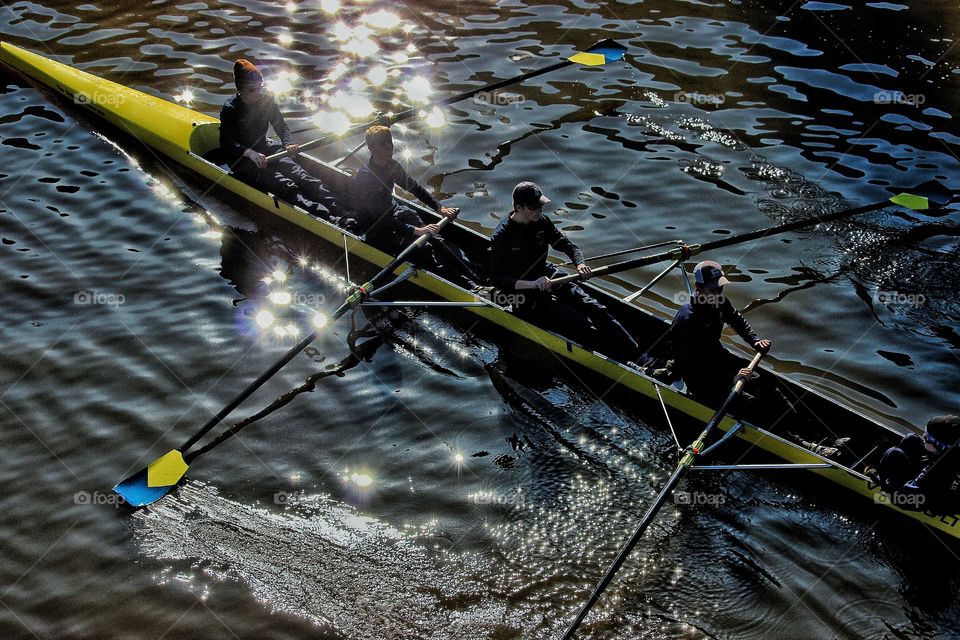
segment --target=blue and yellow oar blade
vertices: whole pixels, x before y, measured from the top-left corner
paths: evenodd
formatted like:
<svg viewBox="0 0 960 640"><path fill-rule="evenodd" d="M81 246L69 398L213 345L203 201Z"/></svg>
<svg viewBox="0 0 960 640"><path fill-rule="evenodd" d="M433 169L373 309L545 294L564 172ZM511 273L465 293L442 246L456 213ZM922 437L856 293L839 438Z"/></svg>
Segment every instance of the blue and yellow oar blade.
<svg viewBox="0 0 960 640"><path fill-rule="evenodd" d="M605 39L593 45L584 51L576 53L568 58L569 61L588 66L599 66L608 63L617 61L622 59L626 51L626 47L611 39Z"/></svg>
<svg viewBox="0 0 960 640"><path fill-rule="evenodd" d="M174 449L153 462L146 468L127 478L116 485L112 490L131 507L141 507L154 503L166 495L175 488L186 472L188 467L180 451Z"/></svg>

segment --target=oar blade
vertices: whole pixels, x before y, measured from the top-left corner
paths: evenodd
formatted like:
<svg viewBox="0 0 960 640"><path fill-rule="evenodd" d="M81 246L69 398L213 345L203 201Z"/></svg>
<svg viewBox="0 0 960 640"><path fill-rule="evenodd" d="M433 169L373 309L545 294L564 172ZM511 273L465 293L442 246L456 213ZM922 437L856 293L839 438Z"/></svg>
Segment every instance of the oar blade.
<svg viewBox="0 0 960 640"><path fill-rule="evenodd" d="M568 58L569 61L587 66L598 66L621 60L628 48L611 39L605 39L600 41L583 51L579 52Z"/></svg>
<svg viewBox="0 0 960 640"><path fill-rule="evenodd" d="M180 451L174 449L153 462L146 468L132 475L119 483L112 490L125 501L127 505L137 508L151 504L159 500L175 488L186 472L188 467Z"/></svg>

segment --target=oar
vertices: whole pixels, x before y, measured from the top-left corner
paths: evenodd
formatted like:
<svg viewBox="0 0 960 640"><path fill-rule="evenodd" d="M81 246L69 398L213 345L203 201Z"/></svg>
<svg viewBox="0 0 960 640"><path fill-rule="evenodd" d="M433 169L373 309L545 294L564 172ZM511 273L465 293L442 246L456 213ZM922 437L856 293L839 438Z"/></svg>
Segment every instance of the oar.
<svg viewBox="0 0 960 640"><path fill-rule="evenodd" d="M747 380L746 376L738 376L733 388L720 408L707 424L699 436L686 450L672 476L648 509L632 537L622 548L602 580L598 583L589 599L581 608L576 617L562 637L565 640L571 639L578 628L642 536L657 513L671 494L679 482L697 459L703 449L708 436L726 414L733 402L741 392ZM747 368L752 373L764 354L757 351Z"/></svg>
<svg viewBox="0 0 960 640"><path fill-rule="evenodd" d="M689 244L688 251L681 247L651 255L624 261L592 269L591 277L615 274L645 266L671 260L683 259L711 250L743 243L819 224L842 219L885 208L891 204L895 204L914 210L928 210L932 205L943 205L953 201L953 197L940 199L939 195L923 196L912 193L904 192L890 198L867 205L810 217L742 234L732 236L701 244ZM550 280L554 285L581 279L580 274L571 274ZM928 188L933 184L940 186L935 180L918 186L913 191L920 191Z"/></svg>
<svg viewBox="0 0 960 640"><path fill-rule="evenodd" d="M455 95L429 105L427 108L447 106L470 98L481 92L489 92L576 64L588 66L599 66L620 60L626 51L626 47L611 39L605 39L561 61L543 68L524 73L511 78L496 82ZM367 123L353 126L341 134L327 134L299 146L300 151L327 144L337 139L364 132L369 127L378 124L384 124L384 117ZM392 124L406 120L419 114L424 109L418 108L409 108L386 118L386 124ZM267 162L291 155L286 150L267 157Z"/></svg>
<svg viewBox="0 0 960 640"><path fill-rule="evenodd" d="M170 451L152 462L147 467L118 483L113 489L129 506L140 507L153 503L171 491L183 477L196 453L184 455L196 442L218 424L248 397L287 364L319 335L321 330L367 299L374 290L375 285L401 265L412 252L422 247L432 235L426 234L419 237L365 284L351 293L329 318L293 347L225 406L191 437L178 448ZM437 224L439 232L453 218L444 216Z"/></svg>

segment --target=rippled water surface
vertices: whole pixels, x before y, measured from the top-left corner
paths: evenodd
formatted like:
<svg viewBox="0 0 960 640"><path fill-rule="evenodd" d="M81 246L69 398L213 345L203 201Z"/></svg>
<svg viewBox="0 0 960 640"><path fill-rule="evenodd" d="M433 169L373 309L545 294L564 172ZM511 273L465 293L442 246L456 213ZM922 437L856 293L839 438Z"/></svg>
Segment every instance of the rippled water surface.
<svg viewBox="0 0 960 640"><path fill-rule="evenodd" d="M267 331L255 322L269 292L282 283L305 308L341 297L345 264L333 252L303 256L298 238L262 232L237 202L225 202L144 148L6 69L0 70L0 244L4 308L0 411L6 463L1 468L0 636L7 638L550 638L561 632L673 468L673 441L655 407L604 402L578 379L544 363L532 405L502 391L523 383L502 379L503 346L440 314L409 311L376 319L368 360L329 378L194 464L181 491L134 515L113 506L109 487L182 441L288 346L307 317L290 309ZM626 60L599 68L568 68L449 109L442 127L409 122L397 139L404 163L477 230L492 231L519 179L536 179L557 205L553 216L588 255L674 238L703 242L801 216L867 203L931 179L958 190L960 52L957 3L613 2L558 0L547 2L160 2L8 3L0 7L0 38L215 116L232 89L232 61L241 55L262 64L302 142L314 137L313 113L333 127L338 109L403 108L429 87L437 98L543 66L607 36L628 45ZM594 638L960 638L958 546L797 475L693 475L685 488L714 498L708 505L667 505L581 632ZM731 275L729 294L775 347L767 365L900 429L960 408L960 218L957 213L891 210L713 253ZM342 320L237 412L238 420L347 356L349 324ZM639 304L666 319L674 312L681 279L671 275ZM618 276L605 284L619 294L634 290L657 272L652 269ZM356 144L352 139L316 152L332 160Z"/></svg>

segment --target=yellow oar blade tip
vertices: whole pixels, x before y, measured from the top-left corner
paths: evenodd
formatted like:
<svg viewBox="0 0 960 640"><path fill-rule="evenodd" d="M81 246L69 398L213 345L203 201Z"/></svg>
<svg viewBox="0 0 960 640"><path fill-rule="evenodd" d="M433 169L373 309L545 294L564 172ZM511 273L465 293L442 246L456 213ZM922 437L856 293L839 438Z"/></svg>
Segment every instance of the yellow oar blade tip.
<svg viewBox="0 0 960 640"><path fill-rule="evenodd" d="M901 193L889 199L889 201L893 203L913 210L929 210L929 202L928 198L908 193Z"/></svg>
<svg viewBox="0 0 960 640"><path fill-rule="evenodd" d="M575 63L587 66L598 66L606 64L606 59L603 54L586 52L578 52L578 53L570 57L569 60Z"/></svg>
<svg viewBox="0 0 960 640"><path fill-rule="evenodd" d="M176 485L186 472L188 467L180 451L173 450L151 463L147 469L147 485L150 487L164 487Z"/></svg>

